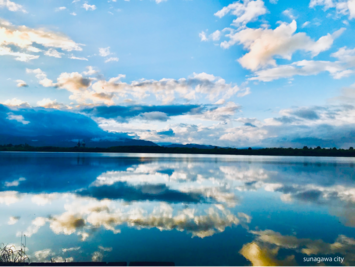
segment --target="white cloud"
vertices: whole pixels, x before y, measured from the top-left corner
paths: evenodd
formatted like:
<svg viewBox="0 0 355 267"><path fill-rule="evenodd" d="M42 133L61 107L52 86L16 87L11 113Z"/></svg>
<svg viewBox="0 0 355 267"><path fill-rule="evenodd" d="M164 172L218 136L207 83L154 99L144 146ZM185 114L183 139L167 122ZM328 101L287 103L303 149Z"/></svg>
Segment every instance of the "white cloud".
<svg viewBox="0 0 355 267"><path fill-rule="evenodd" d="M96 6L94 5L90 5L86 2L85 2L82 7L87 11L89 10L93 10L92 11L96 9Z"/></svg>
<svg viewBox="0 0 355 267"><path fill-rule="evenodd" d="M8 106L19 107L30 107L29 103L18 99L17 98L13 98L13 99L6 100L6 101L1 104L3 104Z"/></svg>
<svg viewBox="0 0 355 267"><path fill-rule="evenodd" d="M93 66L89 66L85 68L88 70L86 71L84 71L83 74L89 76L93 75L99 72L92 67Z"/></svg>
<svg viewBox="0 0 355 267"><path fill-rule="evenodd" d="M26 121L22 115L15 115L11 113L6 114L8 115L7 118L9 120L14 120L25 125L31 123L28 121Z"/></svg>
<svg viewBox="0 0 355 267"><path fill-rule="evenodd" d="M19 52L13 52L11 48L9 47L4 47L0 45L0 56L11 56L15 57L15 60L25 62L27 62L34 59L38 59L40 57L37 55L33 55L25 53ZM1 27L0 29L0 43L1 41Z"/></svg>
<svg viewBox="0 0 355 267"><path fill-rule="evenodd" d="M166 2L167 0L155 0L158 5L159 3ZM127 0L124 0L127 1ZM129 0L128 1L129 1Z"/></svg>
<svg viewBox="0 0 355 267"><path fill-rule="evenodd" d="M110 57L112 58L107 58L109 59L105 60L105 63L112 62L118 62L119 60L119 58L115 57Z"/></svg>
<svg viewBox="0 0 355 267"><path fill-rule="evenodd" d="M294 11L290 8L285 10L281 13L284 15L288 17L293 20L297 19L296 18L295 14L294 16Z"/></svg>
<svg viewBox="0 0 355 267"><path fill-rule="evenodd" d="M21 80L16 80L17 84L17 87L28 87L28 85L25 81Z"/></svg>
<svg viewBox="0 0 355 267"><path fill-rule="evenodd" d="M56 50L52 48L50 49L44 53L46 55L52 57L59 58L63 57L61 56L64 55L64 53L61 53Z"/></svg>
<svg viewBox="0 0 355 267"><path fill-rule="evenodd" d="M24 233L20 232L17 233L16 236L21 236L25 235L27 237L31 237L32 235L37 233L41 227L45 225L48 220L47 218L41 217L37 217L32 221L30 226L28 227Z"/></svg>
<svg viewBox="0 0 355 267"><path fill-rule="evenodd" d="M199 32L199 36L201 40L202 41L208 41L208 39L206 34L203 30L200 34Z"/></svg>
<svg viewBox="0 0 355 267"><path fill-rule="evenodd" d="M40 69L39 68L37 69L26 69L26 73L30 73L35 74L36 78L38 79L40 84L45 87L54 87L55 85L52 80L48 79L46 74Z"/></svg>
<svg viewBox="0 0 355 267"><path fill-rule="evenodd" d="M66 51L74 51L72 50L80 51L82 50L81 45L76 43L66 36L62 34L53 32L47 31L43 29L32 29L25 26L15 26L8 22L4 20L0 20L0 46L12 45L16 46L20 48L28 48L35 44L41 45L45 47L54 48L59 48Z"/></svg>
<svg viewBox="0 0 355 267"><path fill-rule="evenodd" d="M49 204L53 201L59 198L60 197L64 198L68 196L65 194L51 193L53 194L39 194L33 195L33 197L31 199L32 202L40 206L43 206Z"/></svg>
<svg viewBox="0 0 355 267"><path fill-rule="evenodd" d="M110 48L111 47L107 47L105 48L99 48L99 55L103 57L107 57L107 56L111 55Z"/></svg>
<svg viewBox="0 0 355 267"><path fill-rule="evenodd" d="M204 31L202 31L199 35L199 36L202 42L203 41L209 41L207 40L219 41L221 37L222 34L221 31L217 30L211 34L208 37Z"/></svg>
<svg viewBox="0 0 355 267"><path fill-rule="evenodd" d="M232 25L237 26L245 25L250 22L255 20L260 16L265 14L268 12L262 0L244 0L242 4L242 2L235 2L215 13L215 16L221 18L228 14L229 12L238 17L233 21Z"/></svg>
<svg viewBox="0 0 355 267"><path fill-rule="evenodd" d="M38 59L40 55L34 55L19 51L13 51L11 46L14 46L19 49L26 49L27 52L32 52L37 53L43 50L33 46L35 44L50 48L50 49L44 53L49 56L60 58L62 54L53 48L58 48L67 51L71 51L75 50L80 51L82 50L81 45L76 43L69 38L59 33L50 32L43 29L32 29L25 26L15 26L5 20L0 19L0 55L5 56L11 56L15 57L15 60L27 62L34 59Z"/></svg>
<svg viewBox="0 0 355 267"><path fill-rule="evenodd" d="M168 103L173 101L177 97L183 98L189 100L196 99L199 95L204 96L211 100L218 98L227 99L236 94L240 93L239 97L246 95L248 90L240 89L236 84L227 84L225 80L219 77L207 73L194 74L188 78L182 78L177 80L164 78L159 81L153 80L145 80L143 79L129 83L125 83L120 80L126 76L124 74L108 80L100 80L96 81L96 78L88 78L79 73L62 73L57 79L56 83L49 79L43 71L39 69L26 69L27 73L31 73L35 74L39 81L39 83L45 87L54 87L66 89L72 93L69 99L82 103L88 100L95 102L103 102L109 105L114 104L113 99L122 97L131 96L135 98L143 99L151 95L155 96L159 100ZM90 75L89 73L83 72L84 75Z"/></svg>
<svg viewBox="0 0 355 267"><path fill-rule="evenodd" d="M18 11L25 13L27 13L27 12L23 7L22 5L16 3L9 0L0 0L0 8L4 8L4 7L11 11L15 12Z"/></svg>
<svg viewBox="0 0 355 267"><path fill-rule="evenodd" d="M49 255L50 256L54 256L55 254L50 250L52 249L43 249L45 250L36 251L34 254L34 255L38 261L44 262L44 261L48 260Z"/></svg>
<svg viewBox="0 0 355 267"><path fill-rule="evenodd" d="M78 229L82 228L85 224L85 220L83 219L78 215L73 214L69 212L66 212L59 216L56 216L50 219L50 227L53 231L53 232L57 234L61 234L62 233L66 235L70 235L74 233Z"/></svg>
<svg viewBox="0 0 355 267"><path fill-rule="evenodd" d="M329 72L334 79L340 79L344 77L347 77L355 73L355 49L349 49L346 47L342 47L336 52L330 55L336 58L339 60L334 62L328 61L314 61L304 60L293 63L289 65L283 65L263 70L257 71L255 77L250 78L250 80L258 80L266 82L282 78L290 78L296 75L307 76L312 75L316 75L322 72Z"/></svg>
<svg viewBox="0 0 355 267"><path fill-rule="evenodd" d="M62 11L67 9L65 8L67 7L63 6L55 9L57 10L55 11Z"/></svg>
<svg viewBox="0 0 355 267"><path fill-rule="evenodd" d="M327 71L336 79L346 77L354 73L354 70L350 70L338 62L320 61L310 61L304 60L302 61L295 62L289 65L283 65L263 70L257 71L255 77L250 78L250 80L258 80L267 82L282 78L290 78L297 75L305 76L314 75Z"/></svg>
<svg viewBox="0 0 355 267"><path fill-rule="evenodd" d="M333 0L311 0L309 6L311 8L312 8L318 5L324 5L325 9L327 9L331 8L335 6L333 2Z"/></svg>
<svg viewBox="0 0 355 267"><path fill-rule="evenodd" d="M0 204L4 204L9 205L13 204L19 201L21 197L21 196L18 192L14 191L2 191L4 192L0 192Z"/></svg>
<svg viewBox="0 0 355 267"><path fill-rule="evenodd" d="M303 23L301 28L303 28L307 27L310 23L311 22L307 21Z"/></svg>
<svg viewBox="0 0 355 267"><path fill-rule="evenodd" d="M349 15L349 19L354 19L355 17L355 0L334 0L336 1L330 0L311 0L309 6L310 8L314 8L316 6L324 6L324 10L327 10L331 8L335 8L338 15Z"/></svg>
<svg viewBox="0 0 355 267"><path fill-rule="evenodd" d="M15 187L19 186L20 183L26 180L26 179L22 177L18 179L11 182L5 182L5 186L8 187ZM22 119L23 119L23 118L21 115Z"/></svg>
<svg viewBox="0 0 355 267"><path fill-rule="evenodd" d="M16 217L12 216L9 218L8 225L13 225L17 223L19 221L20 217Z"/></svg>
<svg viewBox="0 0 355 267"><path fill-rule="evenodd" d="M241 44L250 51L238 60L243 67L254 71L262 67L272 66L276 66L276 62L273 56L279 56L285 59L291 60L293 53L299 50L309 51L313 57L324 51L328 50L333 43L334 39L338 37L346 29L341 29L331 34L329 34L318 39L318 41L314 41L304 33L295 33L297 26L296 21L294 21L289 24L283 23L277 28L275 30L267 29L253 29L249 28L236 32L231 31L231 33L227 35L230 39L230 41L225 41L221 43L221 47L228 48L237 43Z"/></svg>
<svg viewBox="0 0 355 267"><path fill-rule="evenodd" d="M61 103L57 102L57 100L52 100L48 98L46 99L44 99L37 102L37 106L44 107L44 108L59 109L63 109L67 108L67 106Z"/></svg>
<svg viewBox="0 0 355 267"><path fill-rule="evenodd" d="M63 248L62 250L64 253L73 251L77 251L81 249L81 247L74 247L70 248Z"/></svg>
<svg viewBox="0 0 355 267"><path fill-rule="evenodd" d="M98 251L94 251L96 252L93 252L91 260L93 261L91 262L102 262L103 258L103 254L100 252Z"/></svg>
<svg viewBox="0 0 355 267"><path fill-rule="evenodd" d="M71 59L78 60L88 61L88 59L84 57L77 57L73 55L72 54L69 58Z"/></svg>

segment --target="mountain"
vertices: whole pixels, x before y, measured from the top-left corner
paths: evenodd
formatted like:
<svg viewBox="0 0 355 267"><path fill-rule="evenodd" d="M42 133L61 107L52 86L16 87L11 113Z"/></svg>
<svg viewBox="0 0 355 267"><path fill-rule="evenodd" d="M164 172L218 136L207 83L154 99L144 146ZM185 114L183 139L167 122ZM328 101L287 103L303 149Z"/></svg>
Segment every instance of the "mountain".
<svg viewBox="0 0 355 267"><path fill-rule="evenodd" d="M164 145L162 146L169 147L176 147L187 148L191 148L208 149L212 149L216 147L214 146L208 145L192 144L185 144L187 145L179 144L166 144L168 145Z"/></svg>
<svg viewBox="0 0 355 267"><path fill-rule="evenodd" d="M32 137L20 136L0 135L0 145L4 145L11 144L16 145L23 144L27 144L31 146L40 147L46 146L65 147L73 147L77 145L79 139L62 139L57 137L47 136L40 136ZM86 147L101 148L106 148L116 146L158 146L158 145L150 141L132 139L126 138L121 138L113 141L103 139L99 139L93 142L92 139L86 138L80 138L80 140L85 142Z"/></svg>

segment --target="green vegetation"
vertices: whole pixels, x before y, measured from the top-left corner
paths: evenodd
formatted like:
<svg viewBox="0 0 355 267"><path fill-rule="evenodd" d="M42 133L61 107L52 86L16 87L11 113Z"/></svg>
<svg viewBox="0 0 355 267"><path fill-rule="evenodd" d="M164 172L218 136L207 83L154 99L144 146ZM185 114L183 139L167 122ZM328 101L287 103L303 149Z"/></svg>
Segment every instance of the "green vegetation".
<svg viewBox="0 0 355 267"><path fill-rule="evenodd" d="M341 157L355 157L355 150L351 147L348 149L326 148L316 147L318 148L309 148L305 146L303 149L289 148L274 148L254 149L250 148L246 149L226 148L215 147L210 149L191 148L181 147L144 146L124 146L105 148L75 147L34 147L27 145L0 145L0 151L16 151L20 152L24 151L41 152L97 152L120 153L155 153L178 154L210 154L233 155L255 155L286 156L318 156Z"/></svg>

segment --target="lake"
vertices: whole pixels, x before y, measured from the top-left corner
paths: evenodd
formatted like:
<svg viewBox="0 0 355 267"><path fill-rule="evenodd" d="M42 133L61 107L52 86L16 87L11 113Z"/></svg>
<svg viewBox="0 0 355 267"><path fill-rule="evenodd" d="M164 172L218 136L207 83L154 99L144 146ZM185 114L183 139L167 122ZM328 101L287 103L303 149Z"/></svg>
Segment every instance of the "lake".
<svg viewBox="0 0 355 267"><path fill-rule="evenodd" d="M33 262L49 260L123 262L140 261L158 261L173 262L178 265L355 265L355 158L273 157L193 155L66 153L0 153L0 243L20 245L21 237L25 235L28 255Z"/></svg>

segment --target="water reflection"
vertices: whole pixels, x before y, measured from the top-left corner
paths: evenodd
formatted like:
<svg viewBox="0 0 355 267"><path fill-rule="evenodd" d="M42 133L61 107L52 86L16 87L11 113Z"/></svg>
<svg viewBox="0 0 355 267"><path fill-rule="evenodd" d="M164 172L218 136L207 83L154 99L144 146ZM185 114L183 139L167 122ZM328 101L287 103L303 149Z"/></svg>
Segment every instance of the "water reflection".
<svg viewBox="0 0 355 267"><path fill-rule="evenodd" d="M355 190L354 159L312 158L250 157L172 156L99 154L0 153L0 206L2 231L0 235L1 243L16 243L23 234L27 236L30 257L35 261L45 261L51 259L59 261L173 261L179 265L310 265L303 260L304 256L321 256L332 255L344 257L343 265L355 264L355 234Z"/></svg>

